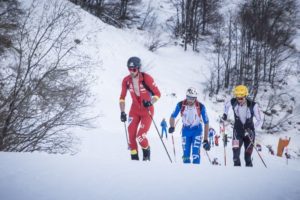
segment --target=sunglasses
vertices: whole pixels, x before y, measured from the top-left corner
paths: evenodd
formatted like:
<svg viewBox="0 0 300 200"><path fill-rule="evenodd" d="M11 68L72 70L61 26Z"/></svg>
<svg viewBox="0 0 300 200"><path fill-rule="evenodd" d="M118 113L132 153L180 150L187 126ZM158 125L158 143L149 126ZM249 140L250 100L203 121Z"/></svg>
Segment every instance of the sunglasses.
<svg viewBox="0 0 300 200"><path fill-rule="evenodd" d="M129 68L127 69L131 72L137 72L138 70L138 68Z"/></svg>
<svg viewBox="0 0 300 200"><path fill-rule="evenodd" d="M238 97L237 100L240 101L245 99L245 97Z"/></svg>

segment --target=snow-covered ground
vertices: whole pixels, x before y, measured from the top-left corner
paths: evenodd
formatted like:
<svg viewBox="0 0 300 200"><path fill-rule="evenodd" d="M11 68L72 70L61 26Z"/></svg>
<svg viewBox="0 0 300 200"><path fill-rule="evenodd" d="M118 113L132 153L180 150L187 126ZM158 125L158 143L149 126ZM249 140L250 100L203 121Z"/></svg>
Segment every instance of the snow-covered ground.
<svg viewBox="0 0 300 200"><path fill-rule="evenodd" d="M204 85L209 79L210 58L203 49L200 53L184 52L181 47L168 46L153 53L146 50L142 33L135 30L120 30L105 24L81 9L79 13L82 18L82 29L77 32L79 38L88 33L88 37L79 45L79 50L88 54L99 66L94 73L98 78L92 89L96 101L91 111L102 116L95 122L96 129L75 129L76 134L82 141L77 154L73 156L67 155L51 155L43 153L0 153L0 200L17 200L21 199L40 200L62 200L71 199L76 200L123 199L173 199L261 199L265 200L300 199L300 159L288 160L270 155L264 145L260 153L268 168L264 167L257 153L253 152L253 168L242 167L238 168L233 167L231 147L230 142L226 149L227 166L224 166L224 149L222 144L208 152L210 159L217 158L222 166L211 166L203 149L201 153L201 165L184 165L181 161L181 141L179 124L174 135L176 158L174 156L171 137L164 141L174 163L170 162L153 124L148 134L151 149L151 162L131 161L125 138L124 124L120 122L119 99L122 78L128 74L126 66L127 59L132 56L139 56L142 60L144 70L153 76L162 93L161 99L155 104L155 122L158 127L162 118L168 119L177 102L183 99L187 88L193 86L199 90L198 99L206 106L211 126L219 132L218 117L222 114L223 104L215 102L203 93ZM276 153L278 138L286 135L271 136L259 131L258 139L265 145L272 144ZM285 134L292 137L291 145L300 148L300 139L295 132ZM126 111L128 112L131 101L129 96L126 100ZM231 127L227 126L226 132L231 133ZM241 157L243 162L243 151ZM176 97L170 94L175 93Z"/></svg>

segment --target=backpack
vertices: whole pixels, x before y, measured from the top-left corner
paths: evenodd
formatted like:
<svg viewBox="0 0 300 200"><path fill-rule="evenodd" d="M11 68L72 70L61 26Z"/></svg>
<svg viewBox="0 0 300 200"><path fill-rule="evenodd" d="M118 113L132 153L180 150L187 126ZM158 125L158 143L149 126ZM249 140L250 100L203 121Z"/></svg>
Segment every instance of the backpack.
<svg viewBox="0 0 300 200"><path fill-rule="evenodd" d="M143 78L142 83L145 89L149 92L150 92L151 96L154 96L154 93L146 83L145 84L144 78L144 74L145 73L141 72Z"/></svg>
<svg viewBox="0 0 300 200"><path fill-rule="evenodd" d="M203 105L204 104L202 104L198 101L196 99L195 104L197 111L198 116L201 118L201 113ZM185 108L187 105L187 100L182 100L184 101L179 102L179 104L181 115L183 115L183 113L185 109Z"/></svg>

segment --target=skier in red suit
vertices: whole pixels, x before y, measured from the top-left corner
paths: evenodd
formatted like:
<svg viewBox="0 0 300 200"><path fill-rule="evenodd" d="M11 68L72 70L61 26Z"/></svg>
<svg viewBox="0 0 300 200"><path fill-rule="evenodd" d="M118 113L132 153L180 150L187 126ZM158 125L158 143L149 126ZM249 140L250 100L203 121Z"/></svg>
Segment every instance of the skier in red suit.
<svg viewBox="0 0 300 200"><path fill-rule="evenodd" d="M130 108L128 120L129 145L131 152L131 160L139 160L137 141L140 145L143 151L143 160L150 161L150 148L149 143L146 136L149 129L151 125L152 120L149 111L153 118L154 113L154 109L153 105L160 97L160 92L153 79L149 74L140 71L141 66L141 62L140 58L136 57L130 57L127 63L127 66L130 74L123 79L122 84L122 89L120 97L121 122L127 122L127 116L125 112L125 98L128 90L129 90L132 100L131 108Z"/></svg>

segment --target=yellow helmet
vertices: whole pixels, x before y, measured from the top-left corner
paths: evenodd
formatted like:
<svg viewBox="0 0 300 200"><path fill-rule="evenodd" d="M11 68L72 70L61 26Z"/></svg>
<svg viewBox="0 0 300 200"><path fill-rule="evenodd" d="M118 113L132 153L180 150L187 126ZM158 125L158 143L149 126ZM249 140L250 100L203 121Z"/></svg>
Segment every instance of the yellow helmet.
<svg viewBox="0 0 300 200"><path fill-rule="evenodd" d="M237 85L239 86L236 86L233 92L235 97L247 97L248 95L248 90L246 86L242 85Z"/></svg>

